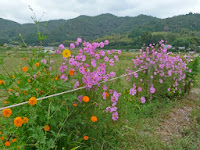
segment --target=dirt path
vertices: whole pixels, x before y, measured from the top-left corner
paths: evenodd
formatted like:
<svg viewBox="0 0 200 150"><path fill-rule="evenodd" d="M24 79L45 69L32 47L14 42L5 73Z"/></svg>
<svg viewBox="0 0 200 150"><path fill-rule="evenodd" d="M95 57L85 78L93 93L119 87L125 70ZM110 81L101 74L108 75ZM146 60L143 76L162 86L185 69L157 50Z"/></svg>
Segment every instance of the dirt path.
<svg viewBox="0 0 200 150"><path fill-rule="evenodd" d="M185 137L186 136L183 131L188 129L192 128L193 124L194 126L196 122L195 123L193 119L191 119L191 114L193 110L200 110L200 106L197 105L195 104L200 102L200 89L196 88L195 87L187 97L186 96L187 101L184 101L183 105L173 108L171 113L169 114L168 118L164 119L163 122L160 123L160 125L156 131L156 133L160 136L162 141L167 144L172 144L173 140L177 139L177 140Z"/></svg>

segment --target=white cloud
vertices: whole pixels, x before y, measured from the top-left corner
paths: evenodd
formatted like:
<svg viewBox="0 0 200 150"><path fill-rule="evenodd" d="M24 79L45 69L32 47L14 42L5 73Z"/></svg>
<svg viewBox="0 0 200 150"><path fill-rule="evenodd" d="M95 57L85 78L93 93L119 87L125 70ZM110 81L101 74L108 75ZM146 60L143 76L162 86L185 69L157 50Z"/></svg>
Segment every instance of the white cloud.
<svg viewBox="0 0 200 150"><path fill-rule="evenodd" d="M200 0L141 0L83 0L25 0L9 1L7 0L0 0L0 7L1 5L0 13L0 17L7 19L13 20L20 23L33 22L31 19L32 13L27 6L29 5L33 8L35 13L39 18L45 11L45 14L42 20L61 19L69 19L74 18L80 15L86 15L93 16L98 15L104 13L111 13L118 16L135 16L141 14L151 15L156 17L163 18L170 17L175 15L184 14L191 12L195 12L200 13Z"/></svg>

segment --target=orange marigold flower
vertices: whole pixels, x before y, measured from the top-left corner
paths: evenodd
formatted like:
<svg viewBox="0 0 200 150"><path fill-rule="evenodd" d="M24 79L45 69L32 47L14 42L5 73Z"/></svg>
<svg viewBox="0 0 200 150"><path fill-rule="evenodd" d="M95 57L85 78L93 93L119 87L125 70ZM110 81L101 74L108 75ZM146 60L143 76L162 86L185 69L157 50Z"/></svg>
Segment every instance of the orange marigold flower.
<svg viewBox="0 0 200 150"><path fill-rule="evenodd" d="M31 97L29 100L29 104L32 106L33 106L37 103L37 99L35 97Z"/></svg>
<svg viewBox="0 0 200 150"><path fill-rule="evenodd" d="M23 119L20 117L16 117L14 120L14 125L17 127L21 127L23 123Z"/></svg>
<svg viewBox="0 0 200 150"><path fill-rule="evenodd" d="M11 76L14 80L15 76L14 75Z"/></svg>
<svg viewBox="0 0 200 150"><path fill-rule="evenodd" d="M29 84L31 81L29 78L28 80Z"/></svg>
<svg viewBox="0 0 200 150"><path fill-rule="evenodd" d="M97 117L96 116L92 116L91 119L92 122L97 122Z"/></svg>
<svg viewBox="0 0 200 150"><path fill-rule="evenodd" d="M82 100L87 103L88 101L89 103L89 97L87 96L83 96Z"/></svg>
<svg viewBox="0 0 200 150"><path fill-rule="evenodd" d="M28 68L27 67L23 67L22 70L25 72L27 72Z"/></svg>
<svg viewBox="0 0 200 150"><path fill-rule="evenodd" d="M55 77L55 80L58 80L58 77Z"/></svg>
<svg viewBox="0 0 200 150"><path fill-rule="evenodd" d="M26 60L26 57L24 57L24 60Z"/></svg>
<svg viewBox="0 0 200 150"><path fill-rule="evenodd" d="M74 74L74 70L70 70L69 72L70 76L73 76Z"/></svg>
<svg viewBox="0 0 200 150"><path fill-rule="evenodd" d="M28 123L29 119L27 117L23 117L23 123Z"/></svg>
<svg viewBox="0 0 200 150"><path fill-rule="evenodd" d="M9 101L4 101L4 104L7 104L8 102Z"/></svg>
<svg viewBox="0 0 200 150"><path fill-rule="evenodd" d="M19 145L18 147L17 145L17 149L20 149Z"/></svg>
<svg viewBox="0 0 200 150"><path fill-rule="evenodd" d="M13 143L17 141L17 138L14 138L12 141Z"/></svg>
<svg viewBox="0 0 200 150"><path fill-rule="evenodd" d="M6 146L10 146L10 142L8 141L7 141L3 144Z"/></svg>
<svg viewBox="0 0 200 150"><path fill-rule="evenodd" d="M1 140L4 140L4 135L2 135L1 138Z"/></svg>
<svg viewBox="0 0 200 150"><path fill-rule="evenodd" d="M38 91L40 89L37 88L34 90Z"/></svg>
<svg viewBox="0 0 200 150"><path fill-rule="evenodd" d="M36 74L40 75L42 73L39 72Z"/></svg>
<svg viewBox="0 0 200 150"><path fill-rule="evenodd" d="M4 118L5 117L10 117L11 113L12 115L12 110L9 108L5 109L2 110Z"/></svg>
<svg viewBox="0 0 200 150"><path fill-rule="evenodd" d="M4 84L5 82L2 80L0 80L0 85Z"/></svg>
<svg viewBox="0 0 200 150"><path fill-rule="evenodd" d="M84 136L83 138L84 140L88 140L90 138L88 136Z"/></svg>
<svg viewBox="0 0 200 150"><path fill-rule="evenodd" d="M75 103L71 104L75 107L77 106L77 103Z"/></svg>
<svg viewBox="0 0 200 150"><path fill-rule="evenodd" d="M20 84L20 81L18 81L18 84Z"/></svg>
<svg viewBox="0 0 200 150"><path fill-rule="evenodd" d="M109 97L109 93L108 92L104 92L106 93L106 97Z"/></svg>
<svg viewBox="0 0 200 150"><path fill-rule="evenodd" d="M50 128L49 125L45 125L44 128L45 131L49 131Z"/></svg>
<svg viewBox="0 0 200 150"><path fill-rule="evenodd" d="M13 89L9 89L8 91L13 91Z"/></svg>
<svg viewBox="0 0 200 150"><path fill-rule="evenodd" d="M0 134L2 134L2 131L0 131Z"/></svg>
<svg viewBox="0 0 200 150"><path fill-rule="evenodd" d="M37 68L39 65L38 61L35 65Z"/></svg>

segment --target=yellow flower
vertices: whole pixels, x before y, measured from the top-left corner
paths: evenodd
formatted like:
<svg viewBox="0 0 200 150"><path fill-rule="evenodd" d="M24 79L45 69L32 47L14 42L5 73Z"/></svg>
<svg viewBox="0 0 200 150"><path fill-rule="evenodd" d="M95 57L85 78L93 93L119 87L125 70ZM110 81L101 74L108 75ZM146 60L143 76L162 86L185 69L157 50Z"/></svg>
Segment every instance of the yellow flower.
<svg viewBox="0 0 200 150"><path fill-rule="evenodd" d="M71 51L67 49L65 49L62 54L65 58L67 58L71 55Z"/></svg>

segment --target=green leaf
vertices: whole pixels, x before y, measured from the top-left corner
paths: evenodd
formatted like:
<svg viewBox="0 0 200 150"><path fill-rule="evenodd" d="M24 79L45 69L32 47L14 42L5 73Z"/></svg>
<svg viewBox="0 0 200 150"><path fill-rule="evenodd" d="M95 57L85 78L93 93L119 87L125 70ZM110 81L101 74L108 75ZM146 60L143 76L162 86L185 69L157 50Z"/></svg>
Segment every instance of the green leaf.
<svg viewBox="0 0 200 150"><path fill-rule="evenodd" d="M73 148L70 150L75 150L79 148L81 146L78 146Z"/></svg>

